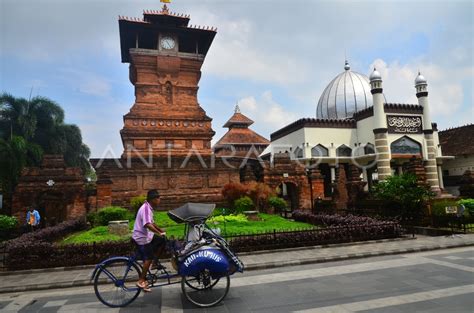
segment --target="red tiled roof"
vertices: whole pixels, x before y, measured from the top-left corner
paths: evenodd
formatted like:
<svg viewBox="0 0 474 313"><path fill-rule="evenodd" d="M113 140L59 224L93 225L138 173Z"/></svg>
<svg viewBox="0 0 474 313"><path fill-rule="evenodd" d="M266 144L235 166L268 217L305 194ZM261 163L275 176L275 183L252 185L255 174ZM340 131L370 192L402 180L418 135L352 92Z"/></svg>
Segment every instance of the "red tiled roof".
<svg viewBox="0 0 474 313"><path fill-rule="evenodd" d="M438 132L439 140L441 147L443 155L452 156L465 155L474 154L474 124L467 125L441 131Z"/></svg>
<svg viewBox="0 0 474 313"><path fill-rule="evenodd" d="M214 147L225 145L267 145L270 143L267 139L248 128L231 128L215 145Z"/></svg>
<svg viewBox="0 0 474 313"><path fill-rule="evenodd" d="M223 127L227 127L229 128L233 126L234 125L246 125L248 126L253 124L255 122L254 121L239 112L235 112L233 116L227 121Z"/></svg>

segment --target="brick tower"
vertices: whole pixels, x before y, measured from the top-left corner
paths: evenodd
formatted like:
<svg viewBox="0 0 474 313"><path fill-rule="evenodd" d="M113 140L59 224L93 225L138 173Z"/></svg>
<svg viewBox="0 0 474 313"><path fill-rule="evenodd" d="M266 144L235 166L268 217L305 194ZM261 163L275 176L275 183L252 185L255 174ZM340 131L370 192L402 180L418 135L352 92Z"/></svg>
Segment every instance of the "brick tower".
<svg viewBox="0 0 474 313"><path fill-rule="evenodd" d="M239 167L228 160L224 161L212 154L211 142L214 132L211 127L211 119L201 107L197 100L198 85L201 75L201 66L216 34L216 29L208 27L193 27L189 25L189 15L172 13L165 4L160 11L152 10L145 10L142 18L119 17L119 22L122 63L129 63L129 78L135 88L135 102L128 113L124 115L124 127L120 132L124 148L123 154L117 159L90 159L91 163L95 169L98 177L97 198L98 207L109 205L129 206L131 198L146 194L149 189L158 189L163 197L159 209L174 208L188 202L222 203L221 187L230 182L239 182Z"/></svg>
<svg viewBox="0 0 474 313"><path fill-rule="evenodd" d="M141 156L145 158L172 155L176 156L188 154L190 150L203 155L211 155L211 139L215 133L211 126L212 119L208 117L197 101L198 84L201 76L201 66L216 34L216 28L192 27L188 25L190 19L189 15L172 13L165 4L161 11L145 10L142 19L135 18L119 17L121 56L123 63L129 63L129 78L135 89L135 103L124 117L124 126L120 133L124 147L123 158Z"/></svg>

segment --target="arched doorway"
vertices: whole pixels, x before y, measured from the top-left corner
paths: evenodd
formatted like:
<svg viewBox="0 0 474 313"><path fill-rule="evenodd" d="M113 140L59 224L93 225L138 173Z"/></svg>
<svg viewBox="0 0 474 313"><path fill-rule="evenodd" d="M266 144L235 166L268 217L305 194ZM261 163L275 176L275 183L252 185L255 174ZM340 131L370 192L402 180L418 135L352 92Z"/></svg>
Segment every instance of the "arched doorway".
<svg viewBox="0 0 474 313"><path fill-rule="evenodd" d="M296 184L292 182L282 182L278 187L278 196L282 198L288 203L288 207L291 208L291 211L295 211L299 208L298 195L298 188Z"/></svg>
<svg viewBox="0 0 474 313"><path fill-rule="evenodd" d="M40 194L37 201L38 210L42 218L43 224L47 226L52 226L56 224L66 220L67 216L67 206L64 199L63 193L50 191Z"/></svg>

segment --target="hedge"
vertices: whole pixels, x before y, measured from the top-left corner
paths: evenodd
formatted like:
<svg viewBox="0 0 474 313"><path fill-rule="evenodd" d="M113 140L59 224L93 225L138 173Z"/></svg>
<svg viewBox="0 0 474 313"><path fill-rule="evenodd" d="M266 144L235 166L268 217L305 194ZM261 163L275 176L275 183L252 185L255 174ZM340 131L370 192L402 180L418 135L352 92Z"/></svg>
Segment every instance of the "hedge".
<svg viewBox="0 0 474 313"><path fill-rule="evenodd" d="M327 244L401 237L402 231L400 224L394 221L383 221L367 217L354 216L326 215L322 214L316 215L305 212L297 211L293 213L294 220L319 225L325 225L326 228L321 229L281 232L244 236L237 236L229 240L231 248L236 252L250 251ZM130 241L124 242L104 242L92 244L55 245L54 241L71 232L86 228L84 221L70 221L35 232L26 234L18 238L7 242L6 267L10 270L55 267L95 264L108 257L113 256L130 255L134 253L134 246Z"/></svg>
<svg viewBox="0 0 474 313"><path fill-rule="evenodd" d="M325 226L325 228L319 229L288 232L279 232L250 236L242 236L232 239L230 244L235 251L253 251L269 249L283 248L341 243L392 238L396 238L402 236L402 229L399 223L395 221L383 221L368 217L364 217L351 215L331 215L321 214L315 215L308 212L298 211L293 212L293 218L297 221L309 223L315 225Z"/></svg>

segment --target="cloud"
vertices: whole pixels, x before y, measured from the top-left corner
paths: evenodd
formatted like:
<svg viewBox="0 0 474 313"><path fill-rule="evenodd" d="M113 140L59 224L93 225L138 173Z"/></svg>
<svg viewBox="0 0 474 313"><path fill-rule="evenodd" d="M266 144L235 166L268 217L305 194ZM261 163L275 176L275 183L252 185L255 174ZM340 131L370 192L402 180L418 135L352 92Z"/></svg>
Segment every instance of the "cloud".
<svg viewBox="0 0 474 313"><path fill-rule="evenodd" d="M383 80L384 93L388 102L417 104L416 91L414 87L414 81L419 70L428 81L429 100L433 122L440 121L444 123L451 121L450 125L456 125L460 120L464 120L466 113L463 104L464 102L463 81L473 79L473 65L463 68L445 68L436 64L428 63L419 59L403 64L397 61L393 61L388 63L382 59L376 59L369 67L369 73L375 67L381 73ZM474 118L471 114L470 119Z"/></svg>
<svg viewBox="0 0 474 313"><path fill-rule="evenodd" d="M257 99L253 96L246 97L239 100L238 104L241 109L242 113L253 119L256 123L255 128L263 132L261 134L269 134L286 125L296 120L296 113L285 110L284 107L275 101L271 91L265 91Z"/></svg>
<svg viewBox="0 0 474 313"><path fill-rule="evenodd" d="M89 95L101 97L105 97L109 95L111 90L111 84L108 79L101 76L95 73L90 71L86 71L73 68L63 68L59 70L59 74L63 80L76 87L77 91L78 91L84 94Z"/></svg>

